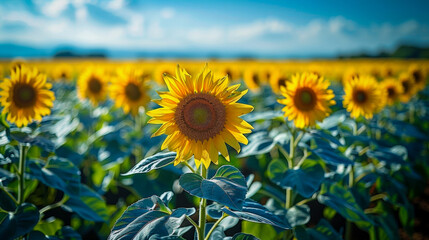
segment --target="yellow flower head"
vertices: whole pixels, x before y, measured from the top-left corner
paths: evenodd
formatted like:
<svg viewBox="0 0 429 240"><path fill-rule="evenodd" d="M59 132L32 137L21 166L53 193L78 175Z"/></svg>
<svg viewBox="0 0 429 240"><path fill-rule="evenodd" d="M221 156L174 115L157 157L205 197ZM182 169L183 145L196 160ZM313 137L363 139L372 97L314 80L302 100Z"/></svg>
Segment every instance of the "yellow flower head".
<svg viewBox="0 0 429 240"><path fill-rule="evenodd" d="M11 74L10 79L4 79L0 87L0 103L3 108L2 114L7 114L7 120L12 123L15 123L18 127L25 126L34 121L42 121L42 116L49 115L53 106L53 101L55 100L54 93L50 90L52 86L51 84L46 82L46 75L39 73L37 69L30 69L23 65L22 65L11 70Z"/></svg>
<svg viewBox="0 0 429 240"><path fill-rule="evenodd" d="M277 71L274 71L270 79L270 85L274 93L280 93L281 86L282 87L286 87L287 83L291 81L290 80L288 76L285 73Z"/></svg>
<svg viewBox="0 0 429 240"><path fill-rule="evenodd" d="M365 75L360 77L355 77L346 84L344 89L345 93L343 104L344 106L353 118L357 118L361 115L368 119L372 118L374 113L381 111L385 104L386 98L386 92L381 88L373 76Z"/></svg>
<svg viewBox="0 0 429 240"><path fill-rule="evenodd" d="M301 74L297 74L293 76L291 82L287 83L286 87L281 87L281 94L286 98L278 100L278 102L285 105L283 109L284 115L289 120L293 120L296 127L298 128L302 128L315 125L316 121L321 121L331 113L330 105L331 106L335 104L333 90L328 89L330 82L312 73L305 73Z"/></svg>
<svg viewBox="0 0 429 240"><path fill-rule="evenodd" d="M147 93L148 89L147 83L146 79L147 75L144 75L142 71L138 71L134 69L130 68L123 68L118 70L117 75L112 79L112 83L110 87L110 94L115 103L116 107L122 107L125 113L131 112L132 115L137 115L139 108L146 106L150 99Z"/></svg>
<svg viewBox="0 0 429 240"><path fill-rule="evenodd" d="M250 67L246 69L243 74L243 79L246 85L251 91L258 91L263 82L263 77L261 72L260 72L256 69L252 67Z"/></svg>
<svg viewBox="0 0 429 240"><path fill-rule="evenodd" d="M63 63L54 65L51 71L51 76L53 80L71 80L73 75L73 68L70 64Z"/></svg>
<svg viewBox="0 0 429 240"><path fill-rule="evenodd" d="M77 87L78 97L81 99L89 99L94 106L101 102L105 100L107 96L108 85L107 76L102 69L90 68L83 72L80 76L77 83Z"/></svg>
<svg viewBox="0 0 429 240"><path fill-rule="evenodd" d="M407 102L413 97L417 90L415 85L414 83L414 79L407 73L401 73L399 77L399 81L401 85L403 90L401 95L400 96L400 101L405 103L406 102Z"/></svg>
<svg viewBox="0 0 429 240"><path fill-rule="evenodd" d="M417 91L423 90L425 88L426 84L426 73L422 70L424 69L420 68L416 65L412 65L409 69L409 75L413 78L415 87Z"/></svg>
<svg viewBox="0 0 429 240"><path fill-rule="evenodd" d="M240 147L239 143L247 144L248 140L243 134L251 132L252 126L238 117L252 111L253 107L249 105L238 103L237 102L247 91L237 91L239 84L228 87L228 78L214 79L212 72L205 68L200 74L193 78L184 69L177 66L176 77L166 74L164 76L164 80L168 88L169 92L158 92L162 99L153 101L163 107L147 112L153 118L149 120L149 123L163 125L151 136L158 136L164 134L168 135L161 147L162 150L166 148L177 153L174 164L176 165L182 161L186 161L193 156L198 167L202 161L204 165L207 169L211 162L217 164L219 151L229 162L229 155L225 143L240 151Z"/></svg>
<svg viewBox="0 0 429 240"><path fill-rule="evenodd" d="M383 88L386 93L386 102L388 105L392 105L398 101L400 96L402 93L403 89L401 83L397 80L393 78L388 78L384 80L383 81L381 84L382 90Z"/></svg>

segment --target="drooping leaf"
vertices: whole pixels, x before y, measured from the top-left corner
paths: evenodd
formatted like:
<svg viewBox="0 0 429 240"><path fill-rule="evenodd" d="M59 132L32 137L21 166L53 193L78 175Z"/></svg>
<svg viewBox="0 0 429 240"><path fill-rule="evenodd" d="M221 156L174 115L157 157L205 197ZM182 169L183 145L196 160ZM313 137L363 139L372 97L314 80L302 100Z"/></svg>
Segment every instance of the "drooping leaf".
<svg viewBox="0 0 429 240"><path fill-rule="evenodd" d="M310 219L310 208L306 205L299 205L289 208L286 212L285 218L291 227L294 227L306 224Z"/></svg>
<svg viewBox="0 0 429 240"><path fill-rule="evenodd" d="M54 152L55 150L55 145L51 140L52 136L53 138L54 136L46 134L40 134L36 136L31 136L27 133L22 131L11 131L10 134L10 138L15 140L21 143L26 143L28 144L37 146L44 150L48 152Z"/></svg>
<svg viewBox="0 0 429 240"><path fill-rule="evenodd" d="M287 188L291 188L296 191L304 197L307 198L311 197L319 188L324 178L324 171L321 165L315 161L311 160L305 160L301 166L292 169L288 169L286 165L283 161L279 160L275 160L270 163L268 168L268 172L270 177L273 182L285 189Z"/></svg>
<svg viewBox="0 0 429 240"><path fill-rule="evenodd" d="M317 199L321 203L332 208L340 214L345 218L353 222L357 222L362 226L369 227L374 224L370 218L366 215L361 208L357 203L353 195L349 190L342 186L338 183L326 183L327 185L322 194L318 195Z"/></svg>
<svg viewBox="0 0 429 240"><path fill-rule="evenodd" d="M12 212L13 211L15 211L16 207L15 201L12 199L3 187L0 187L0 208L4 210Z"/></svg>
<svg viewBox="0 0 429 240"><path fill-rule="evenodd" d="M260 239L252 235L243 233L236 233L232 238L231 240L258 240Z"/></svg>
<svg viewBox="0 0 429 240"><path fill-rule="evenodd" d="M277 235L277 233L273 226L271 225L260 223L246 221L242 221L242 232L245 233L250 234L257 237L261 239L274 239Z"/></svg>
<svg viewBox="0 0 429 240"><path fill-rule="evenodd" d="M14 239L29 233L38 222L39 220L39 210L33 205L29 203L24 203L17 207L16 212L8 212L6 217L0 222L0 235L2 239Z"/></svg>
<svg viewBox="0 0 429 240"><path fill-rule="evenodd" d="M289 229L292 228L279 217L271 212L266 208L260 204L247 198L243 204L242 210L238 211L233 210L228 208L222 208L222 210L229 215L244 220L253 222L269 224L278 227L285 229Z"/></svg>
<svg viewBox="0 0 429 240"><path fill-rule="evenodd" d="M142 160L134 166L131 170L124 174L122 175L129 175L141 173L146 173L152 171L152 170L161 168L173 163L176 156L176 152L159 152L154 155L149 157Z"/></svg>
<svg viewBox="0 0 429 240"><path fill-rule="evenodd" d="M62 191L68 195L79 195L81 185L80 182L80 172L78 168L71 162L65 159L54 157L49 159L48 163L33 160L28 162L29 176L36 179L40 181L44 184L48 186Z"/></svg>
<svg viewBox="0 0 429 240"><path fill-rule="evenodd" d="M316 139L317 147L318 148L313 149L309 149L311 152L315 154L327 163L334 165L344 164L345 165L349 165L353 164L353 161L343 156L343 154L337 149L332 148L326 141L317 141Z"/></svg>
<svg viewBox="0 0 429 240"><path fill-rule="evenodd" d="M71 195L69 199L65 203L62 207L66 208L66 210L71 210L76 213L81 217L85 219L98 222L107 221L109 217L107 209L106 204L102 197L94 191L87 186L82 184L81 186L81 190L79 195Z"/></svg>
<svg viewBox="0 0 429 240"><path fill-rule="evenodd" d="M217 202L236 210L241 210L247 192L247 188L245 178L237 168L229 165L224 165L218 169L213 178L209 179L203 179L200 175L192 173L187 173L181 176L179 181L184 190L192 195Z"/></svg>

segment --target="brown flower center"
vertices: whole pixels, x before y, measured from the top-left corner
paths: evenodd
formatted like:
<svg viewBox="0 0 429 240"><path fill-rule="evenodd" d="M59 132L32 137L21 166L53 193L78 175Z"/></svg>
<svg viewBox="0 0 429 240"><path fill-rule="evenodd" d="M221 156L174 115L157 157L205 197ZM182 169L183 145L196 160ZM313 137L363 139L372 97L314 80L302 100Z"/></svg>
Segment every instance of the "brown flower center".
<svg viewBox="0 0 429 240"><path fill-rule="evenodd" d="M36 91L33 86L32 86L28 84L19 84L13 87L13 101L17 107L22 108L31 107L35 105L37 97L37 95Z"/></svg>
<svg viewBox="0 0 429 240"><path fill-rule="evenodd" d="M416 83L420 83L423 79L422 73L420 71L416 70L412 72L413 77Z"/></svg>
<svg viewBox="0 0 429 240"><path fill-rule="evenodd" d="M405 95L406 94L410 91L410 83L408 79L404 80L401 82Z"/></svg>
<svg viewBox="0 0 429 240"><path fill-rule="evenodd" d="M188 96L181 100L177 107L175 115L175 120L181 132L189 138L198 141L198 140L203 141L214 137L223 130L226 119L226 109L219 99L212 95L207 93L196 93Z"/></svg>
<svg viewBox="0 0 429 240"><path fill-rule="evenodd" d="M389 87L387 88L388 98L392 99L395 98L396 94L395 88L393 87Z"/></svg>
<svg viewBox="0 0 429 240"><path fill-rule="evenodd" d="M253 73L252 76L252 81L257 85L259 85L260 81L259 79L259 75L257 73Z"/></svg>
<svg viewBox="0 0 429 240"><path fill-rule="evenodd" d="M90 91L91 92L96 94L100 92L102 89L102 85L100 80L96 78L91 78L88 82L88 88Z"/></svg>
<svg viewBox="0 0 429 240"><path fill-rule="evenodd" d="M138 85L134 83L128 83L125 88L125 94L129 100L134 101L135 101L139 100L142 95L142 93Z"/></svg>
<svg viewBox="0 0 429 240"><path fill-rule="evenodd" d="M282 86L286 87L286 83L287 79L288 78L282 77L280 78L279 78L277 83L279 88Z"/></svg>
<svg viewBox="0 0 429 240"><path fill-rule="evenodd" d="M358 89L353 92L353 98L354 102L361 104L365 103L367 101L368 97L367 92L366 92L363 90Z"/></svg>
<svg viewBox="0 0 429 240"><path fill-rule="evenodd" d="M294 103L297 108L302 111L309 111L313 109L316 105L317 101L317 97L313 89L307 87L303 87L305 88L298 89L294 97Z"/></svg>

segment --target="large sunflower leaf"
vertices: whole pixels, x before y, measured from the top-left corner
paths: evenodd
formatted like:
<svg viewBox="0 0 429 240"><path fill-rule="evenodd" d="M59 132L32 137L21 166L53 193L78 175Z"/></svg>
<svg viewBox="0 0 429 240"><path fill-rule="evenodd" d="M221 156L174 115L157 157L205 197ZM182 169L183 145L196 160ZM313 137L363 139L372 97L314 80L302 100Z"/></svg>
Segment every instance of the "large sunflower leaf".
<svg viewBox="0 0 429 240"><path fill-rule="evenodd" d="M355 164L351 160L345 157L339 150L332 148L328 142L316 139L317 148L315 149L310 149L308 150L315 154L327 163L329 164L336 165L334 166L341 164L348 165Z"/></svg>
<svg viewBox="0 0 429 240"><path fill-rule="evenodd" d="M297 191L301 195L306 198L311 197L319 188L324 178L324 171L321 165L317 161L309 160L305 160L301 166L292 169L288 169L286 165L283 161L279 160L274 160L269 164L268 171L269 176L273 182L285 189L290 188Z"/></svg>
<svg viewBox="0 0 429 240"><path fill-rule="evenodd" d="M176 153L174 152L160 152L149 157L145 158L135 165L133 168L123 175L130 175L149 172L155 169L158 169L166 166L172 163L176 157Z"/></svg>
<svg viewBox="0 0 429 240"><path fill-rule="evenodd" d="M351 191L342 186L338 183L327 183L325 187L322 190L322 194L318 195L317 199L321 203L332 208L340 214L345 218L353 222L359 223L362 226L366 227L370 227L373 222L364 212L355 199Z"/></svg>
<svg viewBox="0 0 429 240"><path fill-rule="evenodd" d="M237 210L242 209L243 204L247 191L247 187L245 178L237 168L229 165L224 165L218 169L214 177L210 179L203 179L200 175L193 173L187 173L181 176L179 181L181 186L190 194L198 197L214 201L222 204L232 209Z"/></svg>
<svg viewBox="0 0 429 240"><path fill-rule="evenodd" d="M48 186L62 191L68 195L79 195L81 185L80 182L80 171L73 163L68 160L60 158L54 157L49 159L48 164L40 161L29 161L28 164L29 172L29 176L36 179L40 181L44 184Z"/></svg>
<svg viewBox="0 0 429 240"><path fill-rule="evenodd" d="M140 200L128 207L121 217L116 222L108 239L148 239L154 236L158 237L154 239L162 239L166 236L173 236L182 223L186 215L191 215L195 213L195 209L193 208L188 209L182 208L177 209L172 212L164 206L167 204L166 200L154 195L149 198L145 198Z"/></svg>
<svg viewBox="0 0 429 240"><path fill-rule="evenodd" d="M69 201L68 199L62 207L69 211L70 209L76 213L83 218L89 220L98 222L107 221L109 217L106 204L102 197L97 193L91 189L87 186L82 184L81 186L81 190L79 195L71 195Z"/></svg>
<svg viewBox="0 0 429 240"><path fill-rule="evenodd" d="M252 222L269 224L278 227L285 229L291 229L291 227L283 220L278 216L274 214L262 205L250 199L246 199L243 205L242 210L238 211L233 210L225 207L221 210L229 215L240 219Z"/></svg>
<svg viewBox="0 0 429 240"><path fill-rule="evenodd" d="M4 239L14 239L29 233L38 222L39 220L39 212L37 208L33 205L28 203L24 203L18 207L15 212L10 212L6 213L4 212L0 212L0 236Z"/></svg>

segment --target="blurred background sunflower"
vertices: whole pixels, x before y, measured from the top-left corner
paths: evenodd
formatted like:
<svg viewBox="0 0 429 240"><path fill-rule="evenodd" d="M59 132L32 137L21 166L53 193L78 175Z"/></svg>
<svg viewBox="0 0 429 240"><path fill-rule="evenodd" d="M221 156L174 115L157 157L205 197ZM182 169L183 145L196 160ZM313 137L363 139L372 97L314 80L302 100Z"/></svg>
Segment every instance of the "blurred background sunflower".
<svg viewBox="0 0 429 240"><path fill-rule="evenodd" d="M307 127L315 125L316 121L321 121L331 113L330 105L331 106L335 104L333 91L327 88L330 86L330 82L318 77L316 74L310 73L305 73L301 74L297 74L293 76L291 82L287 83L286 87L281 87L281 94L286 98L278 100L278 102L286 106L282 109L286 118L291 121L293 120L296 127L301 128Z"/></svg>
<svg viewBox="0 0 429 240"><path fill-rule="evenodd" d="M112 82L110 88L110 93L111 97L114 101L116 107L122 107L125 113L130 113L135 116L138 112L140 107L145 107L148 102L150 101L150 97L148 95L148 91L149 87L147 81L147 76L141 71L129 67L125 67L118 70L116 76L112 78Z"/></svg>
<svg viewBox="0 0 429 240"><path fill-rule="evenodd" d="M89 99L93 106L97 106L101 102L105 101L107 97L108 89L108 76L103 69L98 68L89 68L80 75L77 84L77 89L78 97L83 100L84 99Z"/></svg>
<svg viewBox="0 0 429 240"><path fill-rule="evenodd" d="M379 85L375 78L371 76L365 75L364 76L356 77L346 83L344 88L345 94L343 104L344 106L353 118L358 118L360 115L368 119L371 119L375 113L379 112L384 106L386 99L387 93Z"/></svg>

